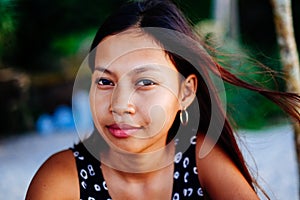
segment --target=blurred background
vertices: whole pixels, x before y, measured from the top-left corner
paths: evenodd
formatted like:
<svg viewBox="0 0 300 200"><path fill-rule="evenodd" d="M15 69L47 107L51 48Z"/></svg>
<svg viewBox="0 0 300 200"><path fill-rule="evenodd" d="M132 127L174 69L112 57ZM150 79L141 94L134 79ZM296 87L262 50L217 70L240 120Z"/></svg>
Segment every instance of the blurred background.
<svg viewBox="0 0 300 200"><path fill-rule="evenodd" d="M14 138L18 136L52 134L66 130L74 130L72 110L72 90L77 71L88 52L90 45L98 27L107 16L123 2L122 0L88 0L84 1L74 0L0 0L0 141L8 138ZM270 0L176 0L177 3L207 41L213 43L219 51L228 54L237 52L242 58L237 59L219 58L231 64L232 70L247 76L247 80L252 80L267 87L281 90L285 88L283 79L279 77L270 78L264 73L258 73L261 69L250 62L242 60L248 56L277 71L282 69L280 62L273 15ZM286 117L276 106L257 94L226 85L228 111L232 116L237 125L242 129L258 130L263 127L281 124L285 126L287 122ZM300 0L292 0L292 6L296 41L299 46L300 40ZM0 157L4 148L8 143L0 142ZM75 141L76 136L71 136L71 142Z"/></svg>
<svg viewBox="0 0 300 200"><path fill-rule="evenodd" d="M0 137L10 134L20 134L37 129L37 120L44 114L52 115L60 105L70 106L71 102L72 88L77 71L81 63L87 54L92 39L98 27L108 14L122 3L122 0L101 1L97 0L91 0L83 2L78 0L50 0L0 0L0 124ZM178 4L199 30L204 32L203 36L212 38L214 34L219 33L218 37L223 39L220 50L229 53L235 50L258 60L276 71L281 69L271 6L269 0L247 0L237 1L197 0L181 1L177 0ZM266 125L275 119L280 121L282 114L276 107L258 95L245 91L241 91L228 86L227 99L229 107L229 112L233 112L233 117L239 126L247 128L258 128ZM235 59L232 64L240 72L244 73L249 77L270 87L283 88L282 80L267 81L263 74L255 73L255 67L237 64ZM296 26L300 19L300 1L292 0L292 4L294 19L296 40L299 44L300 36L300 26Z"/></svg>

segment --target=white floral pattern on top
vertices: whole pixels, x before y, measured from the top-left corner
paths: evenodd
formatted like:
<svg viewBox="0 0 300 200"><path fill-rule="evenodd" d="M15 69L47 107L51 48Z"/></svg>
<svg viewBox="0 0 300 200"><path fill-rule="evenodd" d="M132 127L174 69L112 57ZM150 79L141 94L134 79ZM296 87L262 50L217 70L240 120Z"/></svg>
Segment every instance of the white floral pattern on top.
<svg viewBox="0 0 300 200"><path fill-rule="evenodd" d="M172 200L203 199L204 195L203 191L198 179L198 174L196 165L195 154L195 142L196 136L192 136L189 140L189 148L185 152L177 151L174 158L174 168L173 183ZM101 163L89 153L82 143L74 145L72 149L76 162L77 167L80 186L80 200L110 200L112 199L109 194L109 190L104 179L101 169ZM175 143L177 146L180 142L179 139L175 139Z"/></svg>

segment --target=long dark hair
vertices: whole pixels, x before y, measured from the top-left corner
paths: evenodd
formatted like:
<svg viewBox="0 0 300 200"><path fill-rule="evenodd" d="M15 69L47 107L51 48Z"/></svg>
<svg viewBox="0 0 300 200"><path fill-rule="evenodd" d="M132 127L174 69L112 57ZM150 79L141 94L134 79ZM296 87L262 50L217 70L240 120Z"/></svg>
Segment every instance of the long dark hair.
<svg viewBox="0 0 300 200"><path fill-rule="evenodd" d="M240 79L228 71L216 62L207 52L213 51L212 47L205 44L193 30L191 25L174 3L168 0L143 0L145 1L130 2L123 5L119 10L109 17L99 29L92 44L89 59L89 63L92 70L94 66L95 58L94 50L101 41L107 36L117 34L132 27L141 28L145 33L154 37L160 45L166 49L172 49L172 45L176 44L183 51L189 56L189 60L175 53L166 50L167 55L170 57L178 71L185 77L195 73L198 79L198 88L196 94L198 100L197 102L201 116L197 134L206 134L212 119L212 115L215 114L214 120L219 120L222 125L219 135L215 134L218 138L217 143L232 160L255 191L256 182L251 176L241 152L237 144L232 126L229 122L228 117L222 107L221 103L217 94L210 92L216 90L211 82L209 73L213 72L223 80L233 85L251 90L259 93L276 103L285 111L294 117L299 123L300 119L296 104L300 102L300 97L295 94L273 91L252 85ZM197 43L181 41L178 35L171 35L164 32L156 32L148 31L147 27L156 27L174 31L185 35ZM178 116L177 116L171 130L176 130L180 124ZM213 104L218 106L218 112L214 114L211 108ZM173 138L173 131L169 131L169 141ZM225 122L221 122L223 118Z"/></svg>

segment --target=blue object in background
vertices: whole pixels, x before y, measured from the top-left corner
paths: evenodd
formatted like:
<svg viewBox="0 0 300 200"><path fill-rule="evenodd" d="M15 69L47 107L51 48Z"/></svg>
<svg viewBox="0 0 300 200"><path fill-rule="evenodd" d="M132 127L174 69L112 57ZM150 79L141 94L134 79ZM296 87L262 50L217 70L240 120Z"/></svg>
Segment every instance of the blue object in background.
<svg viewBox="0 0 300 200"><path fill-rule="evenodd" d="M84 137L92 133L94 128L91 111L90 112L89 96L88 92L82 91L78 91L73 94L72 103L72 108L68 106L62 105L57 107L52 115L46 114L42 114L38 119L36 123L36 128L39 134L44 135L48 135L57 133L62 132L68 132L73 131L82 137Z"/></svg>
<svg viewBox="0 0 300 200"><path fill-rule="evenodd" d="M42 114L38 119L36 123L36 128L39 134L44 135L49 135L61 132L64 132L75 131L75 126L72 111L70 107L62 105L63 106L58 106L55 110L53 116L52 116L48 114Z"/></svg>
<svg viewBox="0 0 300 200"><path fill-rule="evenodd" d="M80 90L73 94L72 102L73 114L73 115L77 131L78 134L83 137L92 133L94 128L91 111L90 110L89 97L89 93L83 90Z"/></svg>
<svg viewBox="0 0 300 200"><path fill-rule="evenodd" d="M52 134L55 130L55 129L52 118L50 115L46 114L42 114L38 119L36 123L36 128L39 134L44 135L48 135Z"/></svg>
<svg viewBox="0 0 300 200"><path fill-rule="evenodd" d="M66 106L60 106L56 108L54 113L53 116L53 121L55 126L58 131L66 131L75 130L75 128L73 116L71 108L70 108Z"/></svg>

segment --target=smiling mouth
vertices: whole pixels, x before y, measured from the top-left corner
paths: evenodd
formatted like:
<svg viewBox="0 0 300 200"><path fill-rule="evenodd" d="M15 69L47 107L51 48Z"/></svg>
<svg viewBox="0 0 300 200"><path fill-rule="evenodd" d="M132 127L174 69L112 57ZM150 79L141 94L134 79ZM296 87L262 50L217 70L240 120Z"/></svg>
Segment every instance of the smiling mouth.
<svg viewBox="0 0 300 200"><path fill-rule="evenodd" d="M107 128L112 135L117 138L127 138L131 136L136 132L142 128L138 127L137 127L125 124L115 124L107 126Z"/></svg>

